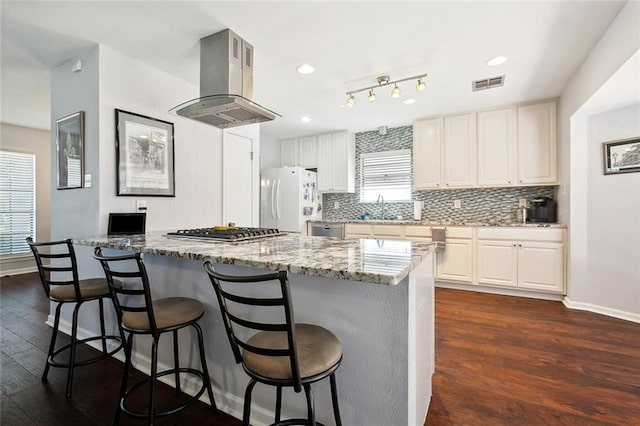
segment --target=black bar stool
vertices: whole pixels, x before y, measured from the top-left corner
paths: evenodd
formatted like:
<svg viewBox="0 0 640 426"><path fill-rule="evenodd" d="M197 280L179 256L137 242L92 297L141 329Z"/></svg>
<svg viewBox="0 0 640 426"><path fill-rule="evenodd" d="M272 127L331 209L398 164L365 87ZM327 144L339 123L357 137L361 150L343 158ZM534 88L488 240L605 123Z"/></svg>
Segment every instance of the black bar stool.
<svg viewBox="0 0 640 426"><path fill-rule="evenodd" d="M220 306L224 324L236 362L241 363L244 370L251 378L246 388L243 415L243 425L248 426L250 422L251 397L254 386L259 382L276 387L276 400L275 425L321 425L315 421L315 407L311 384L329 377L334 415L336 425L341 426L341 421L338 402L335 372L341 363L343 354L341 344L336 336L324 328L309 324L296 324L294 319L287 272L283 271L251 276L230 276L221 274L215 271L210 261L206 261L204 267L210 278ZM292 387L296 393L304 389L307 402L308 419L281 419L282 387ZM278 281L278 297L258 297L247 295L251 290L241 291L239 285L227 284L223 287L222 283L255 283L254 287L263 288L266 281ZM237 307L242 305L249 306L252 317L259 315L263 307L280 310L280 322L275 322L270 318L264 322L246 318ZM256 334L250 330L259 330Z"/></svg>
<svg viewBox="0 0 640 426"><path fill-rule="evenodd" d="M68 369L65 395L68 399L71 395L75 367L85 366L105 359L111 356L122 348L124 340L123 336L107 335L105 329L103 299L111 299L111 294L105 278L98 278L79 280L78 275L77 261L71 239L47 242L34 242L30 236L26 240L34 255L43 287L46 294L50 301L57 303L53 330L42 380L46 381L50 366ZM79 340L77 339L78 313L81 306L86 302L97 300L99 304L100 326L101 335ZM76 303L73 311L71 343L55 348L59 327L61 307L66 303ZM78 344L86 343L95 340L101 340L102 346L102 352L97 356L81 360L76 360L76 350ZM57 356L66 351L70 353L67 360L62 360ZM116 345L111 349L107 349L107 340ZM44 263L54 259L55 265L51 266Z"/></svg>
<svg viewBox="0 0 640 426"><path fill-rule="evenodd" d="M128 333L125 348L125 365L114 424L119 424L121 413L137 418L148 419L148 424L152 426L155 418L161 417L177 413L195 402L207 390L213 413L217 412L205 356L202 331L197 322L204 314L204 305L196 299L180 297L173 297L151 300L148 276L140 253L117 256L104 256L100 248L95 248L94 257L101 263L106 275L107 281L112 291L121 328ZM189 398L173 407L162 411L156 411L156 378L174 374L176 391L180 393L180 374L200 378L202 384L198 391ZM132 364L131 358L134 335L150 335L152 339L151 370L150 376L128 387L128 378ZM178 330L189 326L193 327L197 334L202 371L192 368L179 368ZM173 337L174 369L157 372L158 345L161 334L172 332ZM127 406L127 397L147 383L150 387L147 412L133 410ZM125 279L121 286L116 284L116 278Z"/></svg>

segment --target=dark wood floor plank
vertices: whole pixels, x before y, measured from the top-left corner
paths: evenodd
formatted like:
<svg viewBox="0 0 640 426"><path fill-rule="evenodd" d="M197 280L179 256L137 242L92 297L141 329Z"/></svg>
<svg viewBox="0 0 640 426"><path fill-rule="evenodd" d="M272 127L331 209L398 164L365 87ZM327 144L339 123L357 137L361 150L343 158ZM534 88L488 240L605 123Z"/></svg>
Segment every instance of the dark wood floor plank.
<svg viewBox="0 0 640 426"><path fill-rule="evenodd" d="M510 426L567 425L571 426L640 425L640 325L587 312L572 311L557 302L446 289L436 289L436 373L433 380L433 396L425 426L473 425ZM77 370L72 399L63 398L67 370L51 368L47 384L40 381L51 330L45 323L50 307L35 273L15 277L3 278L0 284L0 342L2 350L0 380L7 392L2 394L0 423L4 425L109 425L112 421L123 364L112 359ZM223 426L239 426L238 420L224 414L213 416L208 405L199 403L180 414L159 420L158 425L209 424ZM175 395L172 388L160 384L160 399L165 402ZM141 425L145 422L124 417L122 425ZM78 350L82 356L89 356L94 350L85 346ZM140 378L142 373L135 371L131 375ZM69 337L62 335L61 342L67 342ZM366 425L371 426L404 426L400 425Z"/></svg>

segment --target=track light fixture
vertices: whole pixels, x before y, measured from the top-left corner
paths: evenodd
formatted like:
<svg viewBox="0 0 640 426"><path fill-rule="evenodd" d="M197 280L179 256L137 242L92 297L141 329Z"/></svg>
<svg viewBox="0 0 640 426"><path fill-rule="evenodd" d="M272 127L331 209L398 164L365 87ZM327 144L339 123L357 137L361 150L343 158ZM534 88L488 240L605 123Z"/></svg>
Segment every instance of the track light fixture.
<svg viewBox="0 0 640 426"><path fill-rule="evenodd" d="M365 91L369 92L367 99L370 103L376 101L376 94L372 91L376 88L387 86L393 84L394 86L391 92L391 98L399 98L401 93L400 87L398 87L398 83L410 80L417 79L416 88L417 93L426 90L426 85L423 80L428 74L422 74L415 76L391 81L389 76L385 75L377 77L378 84L371 86L347 92L346 93L348 97L346 105L352 108L355 104L355 99L354 94Z"/></svg>

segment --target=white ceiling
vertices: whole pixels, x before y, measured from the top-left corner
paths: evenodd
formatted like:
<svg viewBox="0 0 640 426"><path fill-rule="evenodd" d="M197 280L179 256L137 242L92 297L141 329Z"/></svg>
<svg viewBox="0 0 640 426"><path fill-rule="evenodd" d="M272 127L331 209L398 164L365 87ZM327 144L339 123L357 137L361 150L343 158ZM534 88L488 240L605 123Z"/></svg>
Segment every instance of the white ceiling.
<svg viewBox="0 0 640 426"><path fill-rule="evenodd" d="M255 47L254 100L284 116L261 126L261 135L272 140L339 129L358 131L409 124L417 118L559 96L568 81L625 3L616 1L463 2L381 2L375 1L309 2L220 2L112 1L38 2L1 0L1 122L45 129L50 128L50 70L102 44L193 83L199 85L199 39L229 27ZM378 101L368 105L365 92L358 95L354 108L344 107L347 91L375 84L377 76L387 74L394 80L428 72L426 92L416 94L413 80L400 85L404 97L413 96L418 102L409 106L389 97L390 87L378 90ZM504 87L472 93L471 81L506 74ZM485 60L501 54L510 58L504 65L489 68ZM297 74L296 65L307 62L316 68L312 75ZM298 121L303 114L313 118L309 124Z"/></svg>

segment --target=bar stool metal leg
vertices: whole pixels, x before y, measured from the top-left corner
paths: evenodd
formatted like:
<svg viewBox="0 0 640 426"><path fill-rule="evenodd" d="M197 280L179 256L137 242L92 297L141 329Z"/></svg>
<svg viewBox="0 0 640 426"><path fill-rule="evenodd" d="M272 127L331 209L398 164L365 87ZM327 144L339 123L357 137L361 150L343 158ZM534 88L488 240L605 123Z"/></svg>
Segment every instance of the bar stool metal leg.
<svg viewBox="0 0 640 426"><path fill-rule="evenodd" d="M205 384L207 388L208 395L212 409L215 415L217 411L217 408L213 394L211 381L206 361L206 356L204 348L204 342L202 330L200 326L196 323L191 324L195 329L197 333L198 338L200 355L204 378Z"/></svg>
<svg viewBox="0 0 640 426"><path fill-rule="evenodd" d="M130 373L131 365L131 356L133 340L133 336L130 334L128 339L124 340L125 344L125 361L123 371L123 376L120 389L119 396L117 403L117 409L116 414L114 417L113 425L119 425L121 415L124 408L124 400L126 392L128 381L128 377Z"/></svg>
<svg viewBox="0 0 640 426"><path fill-rule="evenodd" d="M46 383L47 380L48 372L51 364L58 332L59 323L60 319L60 313L62 304L58 303L56 307L55 317L54 322L54 326L52 332L50 344L44 371L41 380Z"/></svg>
<svg viewBox="0 0 640 426"><path fill-rule="evenodd" d="M175 389L177 394L179 394L181 390L180 384L179 367L179 361L178 338L178 330L174 330L172 334L173 334L173 341L174 361L175 375L174 373L175 385Z"/></svg>
<svg viewBox="0 0 640 426"><path fill-rule="evenodd" d="M276 397L276 403L275 422L276 424L280 422L281 418L281 414L282 394L282 388L281 386L277 386Z"/></svg>
<svg viewBox="0 0 640 426"><path fill-rule="evenodd" d="M255 378L252 378L247 386L245 393L244 403L243 416L243 426L250 426L250 417L251 405L252 391L257 382Z"/></svg>
<svg viewBox="0 0 640 426"><path fill-rule="evenodd" d="M340 413L338 401L336 381L335 377L335 373L330 375L331 394L335 421L337 426L342 426Z"/></svg>
<svg viewBox="0 0 640 426"><path fill-rule="evenodd" d="M316 426L315 413L315 407L313 394L310 383L303 386L305 393L307 402L308 418L308 424L311 426Z"/></svg>
<svg viewBox="0 0 640 426"><path fill-rule="evenodd" d="M150 382L150 391L149 412L148 425L151 426L154 424L155 407L156 391L157 369L158 351L158 344L159 336L153 336L152 347L151 373Z"/></svg>
<svg viewBox="0 0 640 426"><path fill-rule="evenodd" d="M67 380L66 391L65 395L68 399L71 395L73 378L74 374L77 343L77 333L78 315L79 309L82 304L81 302L78 302L74 308L73 314L72 325L72 331L69 361Z"/></svg>

